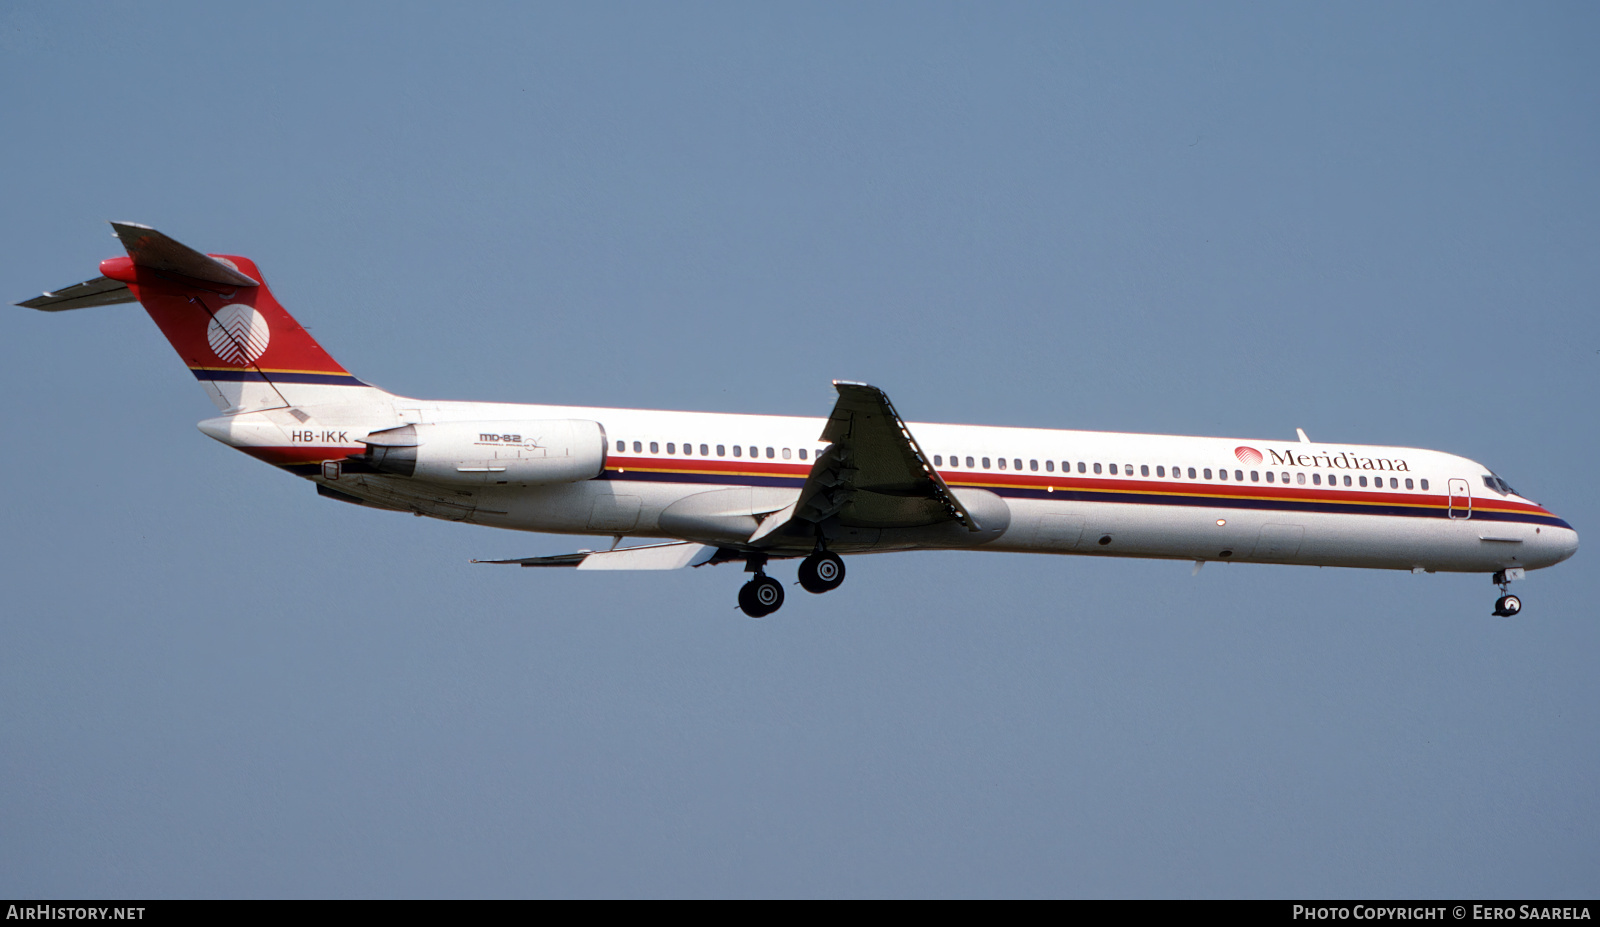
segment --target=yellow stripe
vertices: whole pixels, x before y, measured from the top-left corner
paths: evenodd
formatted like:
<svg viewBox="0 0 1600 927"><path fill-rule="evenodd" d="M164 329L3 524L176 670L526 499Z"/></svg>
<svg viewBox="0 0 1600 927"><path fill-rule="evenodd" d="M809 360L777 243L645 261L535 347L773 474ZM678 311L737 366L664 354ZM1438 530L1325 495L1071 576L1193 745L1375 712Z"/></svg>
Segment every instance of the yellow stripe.
<svg viewBox="0 0 1600 927"><path fill-rule="evenodd" d="M190 370L215 371L255 370L262 373L288 373L311 374L330 376L353 376L344 371L314 370L309 370L278 368L263 368L247 365L243 367L233 366L225 367L191 366Z"/></svg>

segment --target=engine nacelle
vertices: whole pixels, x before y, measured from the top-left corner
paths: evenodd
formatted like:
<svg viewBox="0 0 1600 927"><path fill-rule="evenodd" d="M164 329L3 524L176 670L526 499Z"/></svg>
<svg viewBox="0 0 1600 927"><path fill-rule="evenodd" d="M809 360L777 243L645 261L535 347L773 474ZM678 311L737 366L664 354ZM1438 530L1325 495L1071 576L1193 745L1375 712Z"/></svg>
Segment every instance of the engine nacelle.
<svg viewBox="0 0 1600 927"><path fill-rule="evenodd" d="M405 425L372 433L362 440L369 446L362 459L379 472L435 483L454 485L551 484L576 482L595 478L603 472L606 455L605 433L598 422L581 420L534 420L530 421L487 421Z"/></svg>

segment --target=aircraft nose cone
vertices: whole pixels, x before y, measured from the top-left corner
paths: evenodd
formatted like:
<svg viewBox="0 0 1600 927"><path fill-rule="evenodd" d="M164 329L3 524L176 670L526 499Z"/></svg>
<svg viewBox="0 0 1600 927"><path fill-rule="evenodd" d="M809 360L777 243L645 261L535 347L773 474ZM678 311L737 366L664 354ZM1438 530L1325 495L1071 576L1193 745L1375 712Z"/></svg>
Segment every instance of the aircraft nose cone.
<svg viewBox="0 0 1600 927"><path fill-rule="evenodd" d="M1553 530L1552 549L1555 559L1551 562L1562 562L1575 554L1579 545L1578 533L1574 529L1570 528L1558 528Z"/></svg>
<svg viewBox="0 0 1600 927"><path fill-rule="evenodd" d="M1574 529L1564 526L1547 526L1540 529L1529 552L1529 567L1538 568L1554 565L1572 557L1577 551L1579 544L1578 534Z"/></svg>

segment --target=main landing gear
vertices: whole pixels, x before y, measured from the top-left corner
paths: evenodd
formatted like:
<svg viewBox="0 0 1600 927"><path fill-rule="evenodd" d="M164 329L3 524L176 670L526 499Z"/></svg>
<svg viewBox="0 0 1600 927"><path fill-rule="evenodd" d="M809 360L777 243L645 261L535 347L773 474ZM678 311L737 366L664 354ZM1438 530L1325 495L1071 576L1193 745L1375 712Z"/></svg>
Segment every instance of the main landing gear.
<svg viewBox="0 0 1600 927"><path fill-rule="evenodd" d="M1497 617L1514 617L1521 611L1522 606L1519 597L1508 593L1508 588L1511 581L1523 578L1524 571L1520 569L1508 569L1494 573L1492 579L1499 588L1502 594L1496 601L1494 610L1492 614Z"/></svg>
<svg viewBox="0 0 1600 927"><path fill-rule="evenodd" d="M782 606L785 595L782 584L764 573L766 555L753 555L748 559L746 570L756 575L738 590L738 606L749 617L762 618L775 612ZM819 594L835 589L842 583L845 575L845 567L840 557L824 549L819 549L802 561L799 570L799 583L808 592Z"/></svg>
<svg viewBox="0 0 1600 927"><path fill-rule="evenodd" d="M806 591L816 594L825 593L836 588L844 581L845 569L842 559L837 555L825 550L818 550L808 557L801 563L798 574L799 583Z"/></svg>
<svg viewBox="0 0 1600 927"><path fill-rule="evenodd" d="M739 608L748 616L754 618L762 618L778 610L783 603L785 594L782 585L777 580L758 572L755 577L740 588L738 595Z"/></svg>

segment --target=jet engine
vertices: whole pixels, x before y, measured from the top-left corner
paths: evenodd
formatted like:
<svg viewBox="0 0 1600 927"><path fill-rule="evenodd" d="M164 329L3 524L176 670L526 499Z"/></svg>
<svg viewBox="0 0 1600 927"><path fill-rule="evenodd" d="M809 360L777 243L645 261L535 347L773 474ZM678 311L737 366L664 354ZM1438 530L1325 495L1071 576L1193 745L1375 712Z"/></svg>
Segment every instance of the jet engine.
<svg viewBox="0 0 1600 927"><path fill-rule="evenodd" d="M606 437L598 422L581 420L534 420L530 421L487 421L405 425L371 433L362 439L368 448L358 459L382 473L447 485L552 484L576 482L595 478L603 472L606 455Z"/></svg>

